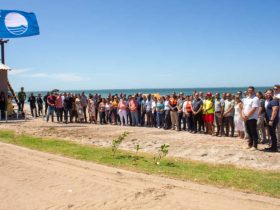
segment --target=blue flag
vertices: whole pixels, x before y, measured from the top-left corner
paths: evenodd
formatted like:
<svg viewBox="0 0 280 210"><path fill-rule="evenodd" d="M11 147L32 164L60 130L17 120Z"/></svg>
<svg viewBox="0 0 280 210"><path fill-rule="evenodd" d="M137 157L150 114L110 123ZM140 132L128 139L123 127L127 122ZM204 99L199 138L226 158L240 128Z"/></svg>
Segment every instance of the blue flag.
<svg viewBox="0 0 280 210"><path fill-rule="evenodd" d="M39 28L36 17L34 13L29 13L21 11L13 10L0 10L0 38L17 38L30 36L39 35Z"/></svg>

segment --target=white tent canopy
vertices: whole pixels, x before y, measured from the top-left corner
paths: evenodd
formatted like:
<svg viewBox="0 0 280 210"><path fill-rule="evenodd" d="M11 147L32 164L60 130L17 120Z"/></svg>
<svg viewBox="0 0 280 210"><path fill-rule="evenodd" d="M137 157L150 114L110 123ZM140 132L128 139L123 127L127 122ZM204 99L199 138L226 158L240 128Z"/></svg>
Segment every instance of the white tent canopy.
<svg viewBox="0 0 280 210"><path fill-rule="evenodd" d="M5 65L1 63L0 64L0 70L5 70L10 71L12 69L6 65Z"/></svg>

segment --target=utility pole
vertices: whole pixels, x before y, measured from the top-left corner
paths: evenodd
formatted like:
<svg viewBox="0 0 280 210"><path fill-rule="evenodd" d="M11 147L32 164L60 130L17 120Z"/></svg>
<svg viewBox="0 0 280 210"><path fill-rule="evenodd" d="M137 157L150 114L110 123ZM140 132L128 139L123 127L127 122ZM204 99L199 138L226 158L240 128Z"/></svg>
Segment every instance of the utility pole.
<svg viewBox="0 0 280 210"><path fill-rule="evenodd" d="M8 88L10 90L17 104L18 104L18 100L14 91L10 83L9 84L8 76L8 72L6 71L0 71L0 90L4 92L6 97L7 97L8 92ZM6 40L0 39L1 51L1 60L2 64L5 64L5 44L8 43L9 40Z"/></svg>
<svg viewBox="0 0 280 210"><path fill-rule="evenodd" d="M1 51L1 60L2 64L5 64L5 46L4 45L10 40L6 40L0 39Z"/></svg>

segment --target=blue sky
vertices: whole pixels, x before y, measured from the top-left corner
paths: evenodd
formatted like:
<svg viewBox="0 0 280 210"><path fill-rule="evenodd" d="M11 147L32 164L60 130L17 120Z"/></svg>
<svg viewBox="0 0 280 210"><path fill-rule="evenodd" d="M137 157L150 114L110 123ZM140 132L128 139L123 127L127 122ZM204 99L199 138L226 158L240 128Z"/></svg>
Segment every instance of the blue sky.
<svg viewBox="0 0 280 210"><path fill-rule="evenodd" d="M251 84L258 86L270 86L280 81L280 0L136 0L50 0L46 1L30 0L21 1L15 0L0 0L1 9L14 9L35 12L40 26L41 35L32 37L17 39L11 39L6 48L6 63L15 70L9 74L9 79L16 90L23 85L27 90L72 89L158 88L197 87L221 87L244 86Z"/></svg>

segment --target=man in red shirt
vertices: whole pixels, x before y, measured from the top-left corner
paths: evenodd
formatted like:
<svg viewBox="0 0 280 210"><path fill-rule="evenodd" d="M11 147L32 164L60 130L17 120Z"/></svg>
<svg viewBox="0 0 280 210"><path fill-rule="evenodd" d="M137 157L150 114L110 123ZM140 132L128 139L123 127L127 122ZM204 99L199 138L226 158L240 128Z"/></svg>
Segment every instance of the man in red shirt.
<svg viewBox="0 0 280 210"><path fill-rule="evenodd" d="M54 115L56 100L56 98L53 92L52 91L51 96L50 94L47 98L48 109L47 120L48 123L49 119L50 114L52 117L52 122L54 122Z"/></svg>

